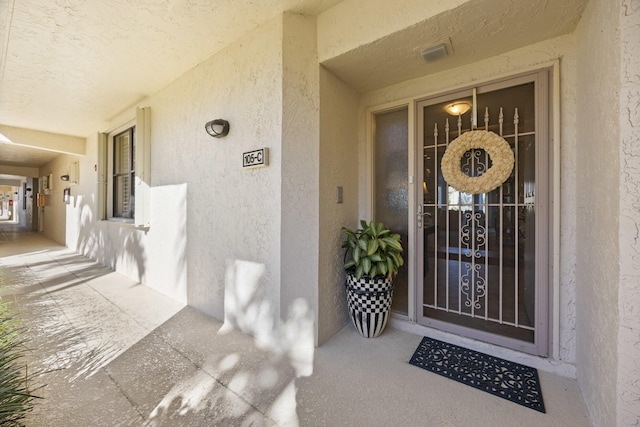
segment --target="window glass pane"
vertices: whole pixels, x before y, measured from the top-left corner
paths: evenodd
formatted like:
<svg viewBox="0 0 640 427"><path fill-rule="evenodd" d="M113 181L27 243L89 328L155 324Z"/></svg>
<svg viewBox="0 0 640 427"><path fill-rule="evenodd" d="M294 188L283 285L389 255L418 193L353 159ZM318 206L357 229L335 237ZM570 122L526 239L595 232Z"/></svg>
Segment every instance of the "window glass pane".
<svg viewBox="0 0 640 427"><path fill-rule="evenodd" d="M135 142L136 141L135 134L135 127L130 129L131 149L130 148L131 157L131 161L129 167L131 171L135 170L136 159L136 155Z"/></svg>
<svg viewBox="0 0 640 427"><path fill-rule="evenodd" d="M130 145L131 141L131 135L129 131L127 131L119 135L114 138L114 174L118 174L125 173L129 172L130 168L130 153L131 149Z"/></svg>
<svg viewBox="0 0 640 427"><path fill-rule="evenodd" d="M408 184L407 180L408 160L408 110L405 108L400 110L375 115L375 211L374 220L383 222L393 233L400 233L406 256L408 247ZM394 280L394 291L392 305L393 310L404 314L408 314L408 273L406 267L402 267Z"/></svg>
<svg viewBox="0 0 640 427"><path fill-rule="evenodd" d="M133 218L134 208L134 184L135 174L133 168L135 151L134 132L134 128L131 128L117 135L113 139L113 217Z"/></svg>
<svg viewBox="0 0 640 427"><path fill-rule="evenodd" d="M130 217L130 208L131 206L130 201L131 181L129 175L123 175L114 177L114 217Z"/></svg>
<svg viewBox="0 0 640 427"><path fill-rule="evenodd" d="M535 131L535 117L534 112L535 106L534 95L534 82L530 82L518 86L510 87L478 95L478 128L483 130L485 125L484 118L485 112L489 112L489 130L499 133L499 126L498 126L500 110L502 109L503 115L503 135L512 135L515 131L516 108L517 112L518 132L521 134Z"/></svg>

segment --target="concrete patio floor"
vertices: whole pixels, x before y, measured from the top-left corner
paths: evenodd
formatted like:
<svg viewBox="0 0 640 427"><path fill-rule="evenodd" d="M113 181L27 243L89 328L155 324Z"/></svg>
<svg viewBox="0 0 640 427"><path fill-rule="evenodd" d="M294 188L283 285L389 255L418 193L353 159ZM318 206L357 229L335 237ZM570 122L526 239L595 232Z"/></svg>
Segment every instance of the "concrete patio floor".
<svg viewBox="0 0 640 427"><path fill-rule="evenodd" d="M350 324L314 351L312 375L300 377L292 354L274 352L260 347L252 337L235 331L222 332L222 323L189 307L184 306L37 234L0 220L0 274L4 283L3 298L12 300L30 330L28 372L38 374L31 385L46 384L36 392L42 397L26 421L26 426L414 426L591 426L575 380L539 371L547 414L542 414L407 364L422 337L389 328L377 339L362 339Z"/></svg>

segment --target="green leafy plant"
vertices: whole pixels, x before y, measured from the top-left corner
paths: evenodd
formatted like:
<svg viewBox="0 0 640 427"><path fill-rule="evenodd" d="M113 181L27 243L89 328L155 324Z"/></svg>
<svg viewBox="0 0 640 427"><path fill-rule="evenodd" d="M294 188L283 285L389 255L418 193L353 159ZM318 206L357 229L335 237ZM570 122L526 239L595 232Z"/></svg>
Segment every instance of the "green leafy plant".
<svg viewBox="0 0 640 427"><path fill-rule="evenodd" d="M405 263L402 254L403 249L400 239L400 235L393 233L380 222L371 221L370 224L361 219L359 229L353 230L343 227L342 230L345 236L342 247L346 249L344 257L344 269L353 272L358 280L363 276L375 277L381 275L391 279L398 273L398 269Z"/></svg>
<svg viewBox="0 0 640 427"><path fill-rule="evenodd" d="M29 390L29 378L26 372L26 363L22 361L25 355L24 339L22 337L26 329L10 308L8 302L2 301L0 305L0 426L23 426L22 421L33 408L33 400L37 397Z"/></svg>

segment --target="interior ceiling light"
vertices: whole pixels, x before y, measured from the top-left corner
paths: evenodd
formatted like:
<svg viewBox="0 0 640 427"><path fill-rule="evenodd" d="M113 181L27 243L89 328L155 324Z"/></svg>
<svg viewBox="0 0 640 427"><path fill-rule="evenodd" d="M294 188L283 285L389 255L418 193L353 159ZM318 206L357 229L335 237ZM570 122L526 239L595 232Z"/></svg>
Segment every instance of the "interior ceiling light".
<svg viewBox="0 0 640 427"><path fill-rule="evenodd" d="M466 113L472 106L471 102L465 101L456 101L445 106L444 108L447 113L454 116L458 116Z"/></svg>

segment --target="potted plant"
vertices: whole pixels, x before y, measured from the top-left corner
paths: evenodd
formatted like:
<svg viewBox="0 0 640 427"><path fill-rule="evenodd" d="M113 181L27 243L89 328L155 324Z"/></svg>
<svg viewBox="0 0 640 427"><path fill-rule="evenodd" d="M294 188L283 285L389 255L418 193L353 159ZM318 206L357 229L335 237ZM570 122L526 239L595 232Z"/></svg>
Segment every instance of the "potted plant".
<svg viewBox="0 0 640 427"><path fill-rule="evenodd" d="M341 247L345 249L344 262L344 267L347 273L346 287L348 308L354 325L360 334L369 338L378 336L384 329L388 320L391 307L393 288L392 280L397 274L399 269L404 263L402 255L403 249L400 240L400 235L393 233L380 222L368 222L361 220L359 229L353 230L343 227L342 229L345 239Z"/></svg>

